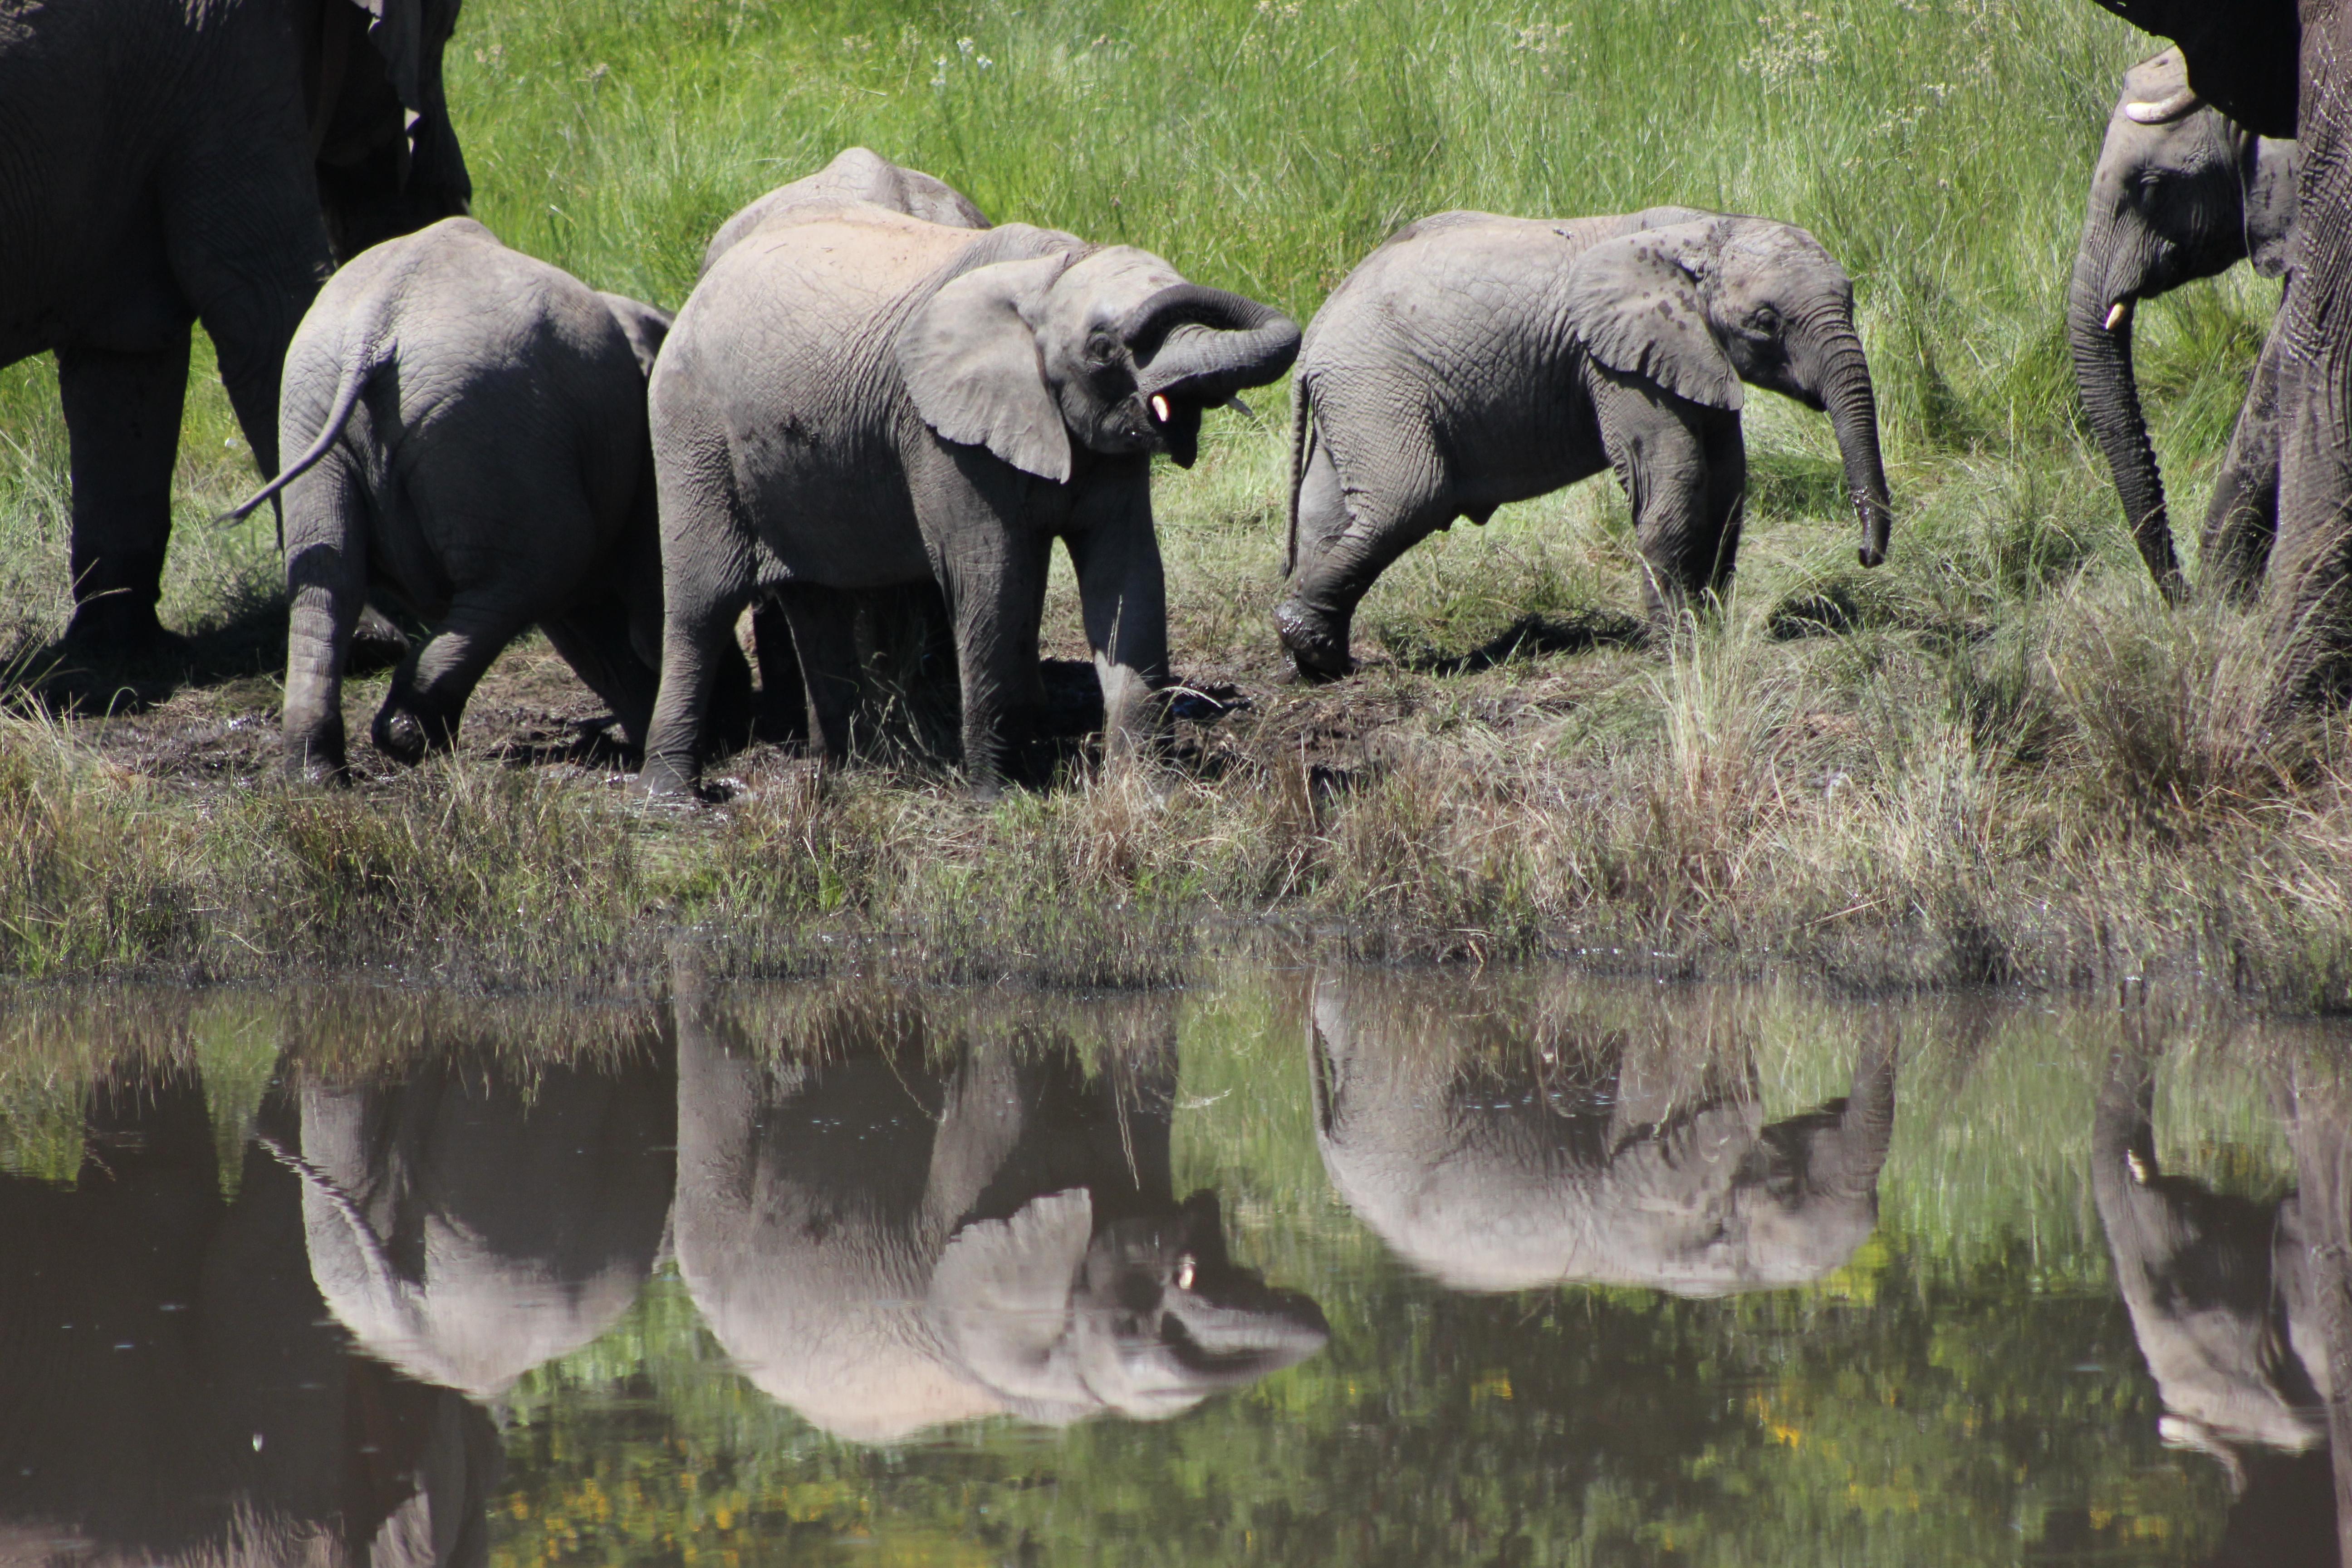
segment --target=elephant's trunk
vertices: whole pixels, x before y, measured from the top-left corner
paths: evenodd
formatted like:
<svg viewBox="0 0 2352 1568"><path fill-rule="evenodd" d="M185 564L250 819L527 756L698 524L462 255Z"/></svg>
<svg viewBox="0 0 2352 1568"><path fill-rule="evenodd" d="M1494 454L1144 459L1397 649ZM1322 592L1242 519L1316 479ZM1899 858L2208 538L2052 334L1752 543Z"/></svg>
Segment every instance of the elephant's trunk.
<svg viewBox="0 0 2352 1568"><path fill-rule="evenodd" d="M1858 1058L1840 1119L1835 1155L1824 1162L1818 1159L1811 1174L1825 1195L1860 1203L1874 1196L1878 1178L1889 1152L1895 1119L1895 1088L1899 1049L1890 1035L1866 1044Z"/></svg>
<svg viewBox="0 0 2352 1568"><path fill-rule="evenodd" d="M1137 384L1141 394L1210 406L1223 403L1242 390L1276 381L1289 369L1298 352L1302 334L1297 323L1278 310L1245 297L1187 282L1163 289L1137 306L1119 331L1138 367Z"/></svg>
<svg viewBox="0 0 2352 1568"><path fill-rule="evenodd" d="M2109 464L2132 534L2158 585L2168 599L2178 600L2186 590L2174 548L2161 477L2135 384L2132 356L2132 310L2137 289L2116 290L2108 283L2112 228L2096 222L2086 227L2074 269L2068 309L2068 336L2080 393L2092 429Z"/></svg>
<svg viewBox="0 0 2352 1568"><path fill-rule="evenodd" d="M1841 322L1825 333L1821 353L1822 401L1831 416L1841 456L1846 489L1863 530L1858 559L1864 567L1875 566L1885 559L1891 531L1892 510L1880 447L1874 391L1860 338L1850 323Z"/></svg>

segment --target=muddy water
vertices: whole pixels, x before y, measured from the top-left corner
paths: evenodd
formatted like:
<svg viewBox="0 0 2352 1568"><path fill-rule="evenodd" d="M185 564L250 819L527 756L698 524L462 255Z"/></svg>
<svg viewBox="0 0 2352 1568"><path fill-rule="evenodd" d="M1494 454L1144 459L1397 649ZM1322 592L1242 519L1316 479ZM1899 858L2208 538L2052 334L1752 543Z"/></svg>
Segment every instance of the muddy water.
<svg viewBox="0 0 2352 1568"><path fill-rule="evenodd" d="M0 1562L1146 1563L2295 1563L2336 1561L2327 1413L2352 1131L2334 1036L2133 1007L1840 1004L1794 990L1687 990L1539 973L1472 978L1338 972L1239 973L1183 995L1088 1000L699 983L656 1005L568 1009L369 994L162 994L16 1003L0 1026Z"/></svg>

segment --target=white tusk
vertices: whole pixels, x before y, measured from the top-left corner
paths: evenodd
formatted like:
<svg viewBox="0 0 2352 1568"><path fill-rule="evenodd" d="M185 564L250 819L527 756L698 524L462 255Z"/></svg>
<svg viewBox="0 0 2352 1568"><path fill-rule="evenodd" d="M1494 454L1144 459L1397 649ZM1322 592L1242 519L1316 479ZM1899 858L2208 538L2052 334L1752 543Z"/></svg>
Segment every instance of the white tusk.
<svg viewBox="0 0 2352 1568"><path fill-rule="evenodd" d="M1184 1255L1180 1258L1175 1276L1175 1285L1178 1289L1189 1291L1192 1287L1196 1275L1195 1261L1192 1256Z"/></svg>
<svg viewBox="0 0 2352 1568"><path fill-rule="evenodd" d="M2113 305L2105 321L2105 330L2112 332L2130 319L2132 311L2130 300L2117 301Z"/></svg>
<svg viewBox="0 0 2352 1568"><path fill-rule="evenodd" d="M2165 123L2180 118L2200 106L2202 100L2193 89L2185 86L2161 100L2136 100L2127 102L2122 107L2125 116L2137 124L2149 125Z"/></svg>
<svg viewBox="0 0 2352 1568"><path fill-rule="evenodd" d="M1150 400L1150 410L1156 421L1162 424L1168 423L1170 419L1170 405L1163 395L1153 395Z"/></svg>

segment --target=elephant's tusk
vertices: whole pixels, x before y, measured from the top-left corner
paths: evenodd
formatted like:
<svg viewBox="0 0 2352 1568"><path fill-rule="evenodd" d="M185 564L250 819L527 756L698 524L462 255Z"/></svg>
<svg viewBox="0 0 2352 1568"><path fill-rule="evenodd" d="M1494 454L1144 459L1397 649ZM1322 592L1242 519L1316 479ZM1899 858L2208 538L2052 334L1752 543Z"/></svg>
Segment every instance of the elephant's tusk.
<svg viewBox="0 0 2352 1568"><path fill-rule="evenodd" d="M1150 405L1152 416L1157 422L1164 425L1169 422L1171 416L1170 405L1164 395L1154 394L1150 400Z"/></svg>
<svg viewBox="0 0 2352 1568"><path fill-rule="evenodd" d="M2126 118L2137 123L2144 125L2162 124L2180 118L2200 106L2202 100L2191 87L2184 86L2160 101L2135 100L2124 104L2124 112Z"/></svg>
<svg viewBox="0 0 2352 1568"><path fill-rule="evenodd" d="M1180 1290L1189 1291L1192 1288L1196 1276L1196 1265L1192 1256L1185 1255L1180 1258L1175 1276L1175 1286Z"/></svg>
<svg viewBox="0 0 2352 1568"><path fill-rule="evenodd" d="M2116 302L2111 308L2105 320L2105 330L2112 332L2129 320L2132 313L2132 300L2123 300Z"/></svg>

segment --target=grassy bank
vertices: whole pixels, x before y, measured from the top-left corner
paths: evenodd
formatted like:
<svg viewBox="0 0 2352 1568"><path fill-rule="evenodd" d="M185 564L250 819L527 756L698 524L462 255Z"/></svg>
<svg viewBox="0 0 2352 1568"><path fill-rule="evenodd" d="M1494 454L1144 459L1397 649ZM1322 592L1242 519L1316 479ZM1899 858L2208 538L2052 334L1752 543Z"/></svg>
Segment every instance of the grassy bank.
<svg viewBox="0 0 2352 1568"><path fill-rule="evenodd" d="M1675 970L1806 969L1864 984L2093 983L2157 971L2296 1009L2352 1006L2352 845L2339 733L2252 741L2244 715L2261 684L2251 626L2225 609L2165 610L2148 589L2075 413L2060 325L2064 283L2092 157L2121 71L2147 43L2087 4L1872 0L1794 7L1606 0L857 6L719 0L468 0L448 84L488 224L599 286L678 304L709 231L746 199L859 141L955 181L992 214L1150 246L1198 279L1274 300L1304 320L1351 263L1401 221L1454 205L1568 215L1684 201L1789 218L1811 227L1854 274L1899 513L1890 565L1855 571L1827 421L1766 397L1748 416L1754 491L1738 598L1680 649L1627 647L1611 635L1636 605L1624 504L1603 480L1429 542L1391 572L1359 616L1360 676L1316 691L1280 686L1268 613L1279 589L1284 447L1278 393L1255 425L1223 415L1198 468L1159 482L1179 674L1242 691L1253 706L1211 727L1183 726L1170 758L981 806L933 768L876 766L822 781L770 752L731 764L745 788L715 812L641 814L599 770L512 763L489 748L336 798L279 789L257 752L201 778L150 766L92 727L15 719L0 735L0 969L34 976L129 966L236 973L364 963L487 982L593 978L656 964L669 932L699 930L751 967L825 967L882 948L945 973L1094 984L1172 979L1202 947L1265 925L1362 953L1496 957L1550 950ZM2273 290L2240 277L2182 290L2143 311L2137 352L2178 518L2197 517ZM181 628L265 647L278 604L268 523L224 532L201 522L251 481L222 395L198 367L164 615ZM0 371L0 653L34 658L64 618L64 445L46 363ZM251 676L172 700L193 723L267 729L275 691ZM1083 652L1065 580L1048 607L1049 652ZM353 691L354 734L380 687Z"/></svg>

